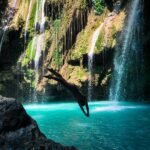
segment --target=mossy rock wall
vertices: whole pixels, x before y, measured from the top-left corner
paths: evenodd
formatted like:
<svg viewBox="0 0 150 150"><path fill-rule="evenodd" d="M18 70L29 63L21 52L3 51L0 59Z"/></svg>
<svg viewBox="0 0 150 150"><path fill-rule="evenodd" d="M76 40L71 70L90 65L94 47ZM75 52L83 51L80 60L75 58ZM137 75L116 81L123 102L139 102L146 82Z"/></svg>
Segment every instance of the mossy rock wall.
<svg viewBox="0 0 150 150"><path fill-rule="evenodd" d="M35 62L36 48L32 48L34 44L38 43L37 39L39 35L39 29L35 29L35 18L37 5L36 0L33 0L32 3L27 32L27 42L24 41L24 35L26 20L29 10L30 0L18 0L16 12L10 24L4 41L3 50L0 56L0 76L6 75L6 79L0 80L0 94L13 96L13 92L4 93L5 89L11 91L12 87L20 92L25 99L28 99L26 95L30 97L30 93L34 93L35 89L38 91L40 96L42 95L42 91L45 91L45 96L56 98L58 95L64 98L71 97L70 93L62 86L59 83L43 78L43 72L46 73L46 70L42 71L45 67L52 67L61 73L65 79L72 83L76 84L83 93L87 94L88 77L89 73L87 63L88 65L88 55L91 45L93 34L99 26L103 25L96 43L94 56L93 79L92 77L93 91L93 99L107 99L109 91L109 84L113 65L112 60L118 36L122 30L127 11L124 6L126 6L124 1L123 1L120 12L114 16L109 14L113 11L113 1L106 1L106 4L100 14L97 14L92 6L91 0L46 0L44 8L46 14L44 28L45 26L44 38L42 52L40 59L38 74L39 76L36 84L35 70L34 66ZM5 11L5 3L1 11ZM13 74L9 79L10 71ZM15 98L18 95L14 94Z"/></svg>

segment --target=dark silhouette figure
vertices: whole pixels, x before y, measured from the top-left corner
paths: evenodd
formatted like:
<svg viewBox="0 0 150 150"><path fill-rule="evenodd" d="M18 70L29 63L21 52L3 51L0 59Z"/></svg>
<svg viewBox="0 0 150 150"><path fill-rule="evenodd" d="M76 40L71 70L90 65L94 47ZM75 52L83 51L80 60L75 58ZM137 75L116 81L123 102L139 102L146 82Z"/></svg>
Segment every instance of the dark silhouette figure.
<svg viewBox="0 0 150 150"><path fill-rule="evenodd" d="M77 100L78 103L83 113L88 117L89 117L89 108L88 104L87 97L82 94L79 90L75 84L70 83L63 78L62 75L57 72L51 68L47 68L47 69L49 72L48 74L43 77L45 77L49 79L52 79L60 83L70 91Z"/></svg>

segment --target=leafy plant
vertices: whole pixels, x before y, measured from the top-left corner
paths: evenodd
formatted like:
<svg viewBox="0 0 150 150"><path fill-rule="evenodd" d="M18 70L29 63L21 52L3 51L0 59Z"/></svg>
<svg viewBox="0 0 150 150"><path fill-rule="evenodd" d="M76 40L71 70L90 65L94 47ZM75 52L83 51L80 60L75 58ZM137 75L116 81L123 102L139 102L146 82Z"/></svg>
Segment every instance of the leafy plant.
<svg viewBox="0 0 150 150"><path fill-rule="evenodd" d="M29 62L30 61L34 59L36 51L35 47L31 47L36 45L35 44L34 42L35 42L33 38L28 44L26 51L25 56L22 62L22 66L27 66ZM35 38L35 40L36 40L36 39ZM33 46L33 44L34 44L34 45Z"/></svg>
<svg viewBox="0 0 150 150"><path fill-rule="evenodd" d="M104 38L105 35L103 34L105 34L103 29L101 32L102 33L100 33L98 38L96 42L96 52L100 52L101 51L103 46Z"/></svg>
<svg viewBox="0 0 150 150"><path fill-rule="evenodd" d="M85 9L87 6L87 1L85 0L81 0L80 4L81 2L81 9Z"/></svg>
<svg viewBox="0 0 150 150"><path fill-rule="evenodd" d="M29 29L34 31L34 23L36 11L36 5L38 4L34 3L32 7L32 11L31 11L29 25Z"/></svg>
<svg viewBox="0 0 150 150"><path fill-rule="evenodd" d="M57 30L59 29L61 24L61 21L62 20L58 19L54 21L54 27L55 31L59 31Z"/></svg>
<svg viewBox="0 0 150 150"><path fill-rule="evenodd" d="M103 11L105 7L105 5L104 0L93 0L93 6L96 13L96 14L100 15Z"/></svg>

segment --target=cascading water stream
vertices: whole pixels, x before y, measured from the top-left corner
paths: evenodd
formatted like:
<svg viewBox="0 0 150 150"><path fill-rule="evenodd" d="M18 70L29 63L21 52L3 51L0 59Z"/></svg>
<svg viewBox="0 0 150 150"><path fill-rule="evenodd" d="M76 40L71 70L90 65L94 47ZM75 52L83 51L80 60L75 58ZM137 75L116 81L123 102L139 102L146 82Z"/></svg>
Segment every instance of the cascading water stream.
<svg viewBox="0 0 150 150"><path fill-rule="evenodd" d="M17 2L17 0L14 0L13 3L12 7L13 5L13 8L16 8Z"/></svg>
<svg viewBox="0 0 150 150"><path fill-rule="evenodd" d="M43 0L42 3L42 11L41 18L40 31L41 33L44 32L45 28L44 30L45 17L45 8L44 10L45 6L45 1L47 0Z"/></svg>
<svg viewBox="0 0 150 150"><path fill-rule="evenodd" d="M36 29L36 27L38 22L39 10L39 0L36 0L36 11L34 23Z"/></svg>
<svg viewBox="0 0 150 150"><path fill-rule="evenodd" d="M43 34L39 35L38 34L37 41L36 53L34 61L35 63L35 70L37 74L39 70L39 62L41 57L42 51L43 35L41 35Z"/></svg>
<svg viewBox="0 0 150 150"><path fill-rule="evenodd" d="M44 8L45 6L45 0L42 1L41 9L41 13L40 20L37 19L40 17L36 16L36 21L39 22L40 22L40 35L38 35L37 42L36 53L35 58L34 62L35 60L35 65L36 75L38 73L39 67L39 63L42 53L43 46L44 44L43 45L44 41L44 33L43 33L45 29L44 30L45 16ZM35 14L38 15L38 12ZM38 7L37 8L38 10Z"/></svg>
<svg viewBox="0 0 150 150"><path fill-rule="evenodd" d="M5 25L4 29L0 43L0 55L1 53L2 47L4 39L5 39L5 35L8 27L6 26Z"/></svg>
<svg viewBox="0 0 150 150"><path fill-rule="evenodd" d="M127 90L131 92L133 89L132 84L131 86L131 82L136 82L134 78L135 78L136 74L133 68L137 66L133 66L138 64L134 64L136 63L140 60L134 58L140 54L141 47L139 46L140 44L141 43L138 35L139 35L140 30L137 30L137 27L138 29L140 25L139 20L140 13L141 11L139 7L140 5L140 0L132 0L129 15L127 22L127 26L126 27L121 34L121 45L118 45L117 49L116 47L116 54L114 60L114 71L112 79L112 83L110 89L110 100L116 101L120 100L124 100L127 96L128 95ZM132 88L132 89L128 89L132 87ZM133 75L134 73L135 73L135 75ZM132 75L132 79L131 77Z"/></svg>
<svg viewBox="0 0 150 150"><path fill-rule="evenodd" d="M34 36L32 42L31 51L30 56L30 60L32 60L33 56L33 55L35 48L37 37L38 36Z"/></svg>
<svg viewBox="0 0 150 150"><path fill-rule="evenodd" d="M14 0L12 4L9 4L10 9L9 11L8 20L6 20L6 18L3 18L2 21L3 26L2 24L3 28L3 31L0 42L0 54L1 54L3 43L5 39L5 35L7 31L9 22L10 22L13 15L13 10L16 8L17 0Z"/></svg>
<svg viewBox="0 0 150 150"><path fill-rule="evenodd" d="M36 51L34 60L35 76L35 87L37 87L38 81L40 75L39 74L39 69L41 68L39 68L41 64L40 65L41 58L44 52L42 54L42 51L44 51L44 42L45 32L44 34L45 28L44 26L45 22L45 3L46 1L44 0L40 1L40 4L39 1L37 0L36 10L35 23L35 28L37 28L39 24L39 31L40 31L39 35L36 35L35 41L36 39L36 43L37 44L32 43L33 46L33 44L37 47L35 47ZM34 91L34 99L36 102L37 98L37 94L35 90Z"/></svg>
<svg viewBox="0 0 150 150"><path fill-rule="evenodd" d="M29 22L31 12L32 4L33 0L31 0L29 6L29 8L26 20L25 27L24 37L25 43L26 45L27 35L27 34Z"/></svg>
<svg viewBox="0 0 150 150"><path fill-rule="evenodd" d="M88 68L89 72L88 83L88 100L90 101L92 98L92 79L93 65L94 51L97 39L98 39L100 32L101 29L103 25L102 23L96 30L94 33L92 38L90 50L88 54Z"/></svg>
<svg viewBox="0 0 150 150"><path fill-rule="evenodd" d="M34 23L35 31L34 35L35 34L31 42L32 42L31 46L29 59L32 60L34 60L34 66L33 65L32 61L30 62L29 69L33 69L33 66L34 68L34 80L35 78L34 86L34 90L33 87L33 75L31 75L30 89L29 91L31 98L33 95L33 100L36 101L37 99L37 93L35 88L37 87L38 82L40 75L41 57L43 56L43 52L45 47L44 43L45 31L45 4L46 0L36 0L36 9ZM27 19L26 17L25 31L24 35L25 45L27 41L27 33L28 29L29 21L33 7L32 8L33 2L33 0L31 0L29 5Z"/></svg>

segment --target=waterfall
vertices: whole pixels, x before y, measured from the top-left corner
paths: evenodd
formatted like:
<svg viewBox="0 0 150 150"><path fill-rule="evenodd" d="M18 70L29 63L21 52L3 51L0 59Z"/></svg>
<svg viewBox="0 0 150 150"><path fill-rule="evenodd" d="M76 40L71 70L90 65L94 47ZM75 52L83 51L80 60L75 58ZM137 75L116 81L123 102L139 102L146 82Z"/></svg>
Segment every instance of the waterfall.
<svg viewBox="0 0 150 150"><path fill-rule="evenodd" d="M35 87L37 87L38 81L40 75L39 74L39 68L41 64L40 63L40 62L42 55L44 52L43 52L45 48L44 45L45 47L44 41L45 35L44 30L45 32L45 11L44 6L45 8L45 2L47 1L43 0L42 0L40 4L39 5L39 1L37 0L36 14L35 23L35 28L39 22L40 28L40 32L36 39L37 40L36 47L36 52L34 60L35 74ZM36 92L34 92L34 98L36 101ZM40 13L39 15L39 11L40 9Z"/></svg>
<svg viewBox="0 0 150 150"><path fill-rule="evenodd" d="M38 72L39 68L39 61L41 57L42 51L43 35L42 34L38 36L37 41L36 53L34 61L35 63L35 71Z"/></svg>
<svg viewBox="0 0 150 150"><path fill-rule="evenodd" d="M92 79L93 65L94 51L96 43L100 33L101 27L102 29L103 24L101 24L96 30L94 33L92 38L91 45L88 55L88 68L89 72L88 83L88 100L90 101L92 98Z"/></svg>
<svg viewBox="0 0 150 150"><path fill-rule="evenodd" d="M35 29L39 23L40 27L40 33L44 32L44 28L45 18L45 11L44 7L45 9L45 4L46 0L41 0L43 1L36 0L36 12L34 24L35 24Z"/></svg>
<svg viewBox="0 0 150 150"><path fill-rule="evenodd" d="M6 27L8 26L4 27L4 29L0 42L0 55L1 53L2 47L5 37L6 32L8 27Z"/></svg>
<svg viewBox="0 0 150 150"><path fill-rule="evenodd" d="M39 10L39 0L36 0L36 12L34 24L35 24L35 29L38 22Z"/></svg>
<svg viewBox="0 0 150 150"><path fill-rule="evenodd" d="M31 50L30 55L30 60L32 60L34 55L33 53L34 53L37 40L37 36L34 36L32 42ZM32 80L33 80L31 75L30 82L30 91L29 89L30 99L31 97L34 98L31 96L35 95L35 88L33 92L32 87ZM30 64L30 68L32 68L32 61ZM33 95L33 93L34 93L34 94Z"/></svg>
<svg viewBox="0 0 150 150"><path fill-rule="evenodd" d="M45 18L45 8L44 10L45 6L45 0L43 0L42 3L42 11L41 18L40 31L41 33L44 32L44 28Z"/></svg>
<svg viewBox="0 0 150 150"><path fill-rule="evenodd" d="M17 0L14 0L13 3L12 7L15 8L16 8Z"/></svg>
<svg viewBox="0 0 150 150"><path fill-rule="evenodd" d="M32 61L30 62L29 69L34 69L34 74L33 74L31 75L30 82L30 88L29 92L31 97L32 97L34 101L37 101L37 96L36 87L37 87L40 75L40 68L42 60L41 61L45 47L44 39L45 35L45 16L45 4L46 0L36 0L36 8L34 22L35 31L34 33L34 37L33 37L31 42L32 42L31 46L29 59L32 60L34 59L34 67ZM25 42L26 44L28 26L31 13L32 9L33 9L32 4L33 4L33 0L31 0L29 5L28 14L26 19L25 30L24 36ZM33 90L33 82L35 87ZM33 81L33 76L34 75L34 79Z"/></svg>
<svg viewBox="0 0 150 150"><path fill-rule="evenodd" d="M136 89L141 85L137 84L140 82L139 79L139 75L141 71L142 58L141 35L141 30L140 26L141 20L141 9L140 0L132 0L128 18L127 20L127 24L122 33L121 32L121 37L118 45L116 48L116 54L114 60L114 70L112 78L112 81L110 89L110 100L111 100L115 101L128 99L133 97L140 91Z"/></svg>
<svg viewBox="0 0 150 150"><path fill-rule="evenodd" d="M41 13L40 20L39 19L40 23L40 35L38 37L37 41L37 45L35 58L34 62L35 60L35 67L36 73L38 73L39 67L39 62L42 54L42 50L44 46L43 47L44 43L43 45L44 41L44 33L43 33L45 29L44 30L45 16L44 8L45 4L45 0L43 0L42 3ZM36 12L36 21L37 21L36 24L38 21L39 16L38 18L37 14L38 16L38 12ZM37 8L38 10L38 7Z"/></svg>
<svg viewBox="0 0 150 150"><path fill-rule="evenodd" d="M34 65L35 69L35 84L34 95L34 99L33 97L34 101L37 101L37 96L36 87L37 87L40 75L39 74L40 60L42 54L43 42L43 35L41 34L42 35L38 35L37 40L36 54L34 59L35 67Z"/></svg>
<svg viewBox="0 0 150 150"><path fill-rule="evenodd" d="M32 42L31 50L30 55L30 60L32 60L33 56L33 51L34 53L36 43L37 37L38 36L34 36Z"/></svg>
<svg viewBox="0 0 150 150"><path fill-rule="evenodd" d="M31 11L32 5L32 1L34 0L31 0L29 6L29 8L26 20L25 27L24 37L25 43L26 45L27 35L27 34L29 22Z"/></svg>
<svg viewBox="0 0 150 150"><path fill-rule="evenodd" d="M5 39L5 37L8 27L10 21L11 21L15 8L16 8L17 0L14 0L12 4L9 4L10 10L6 13L9 13L7 20L6 18L2 18L2 23L3 31L0 42L0 54L1 54L3 43Z"/></svg>

